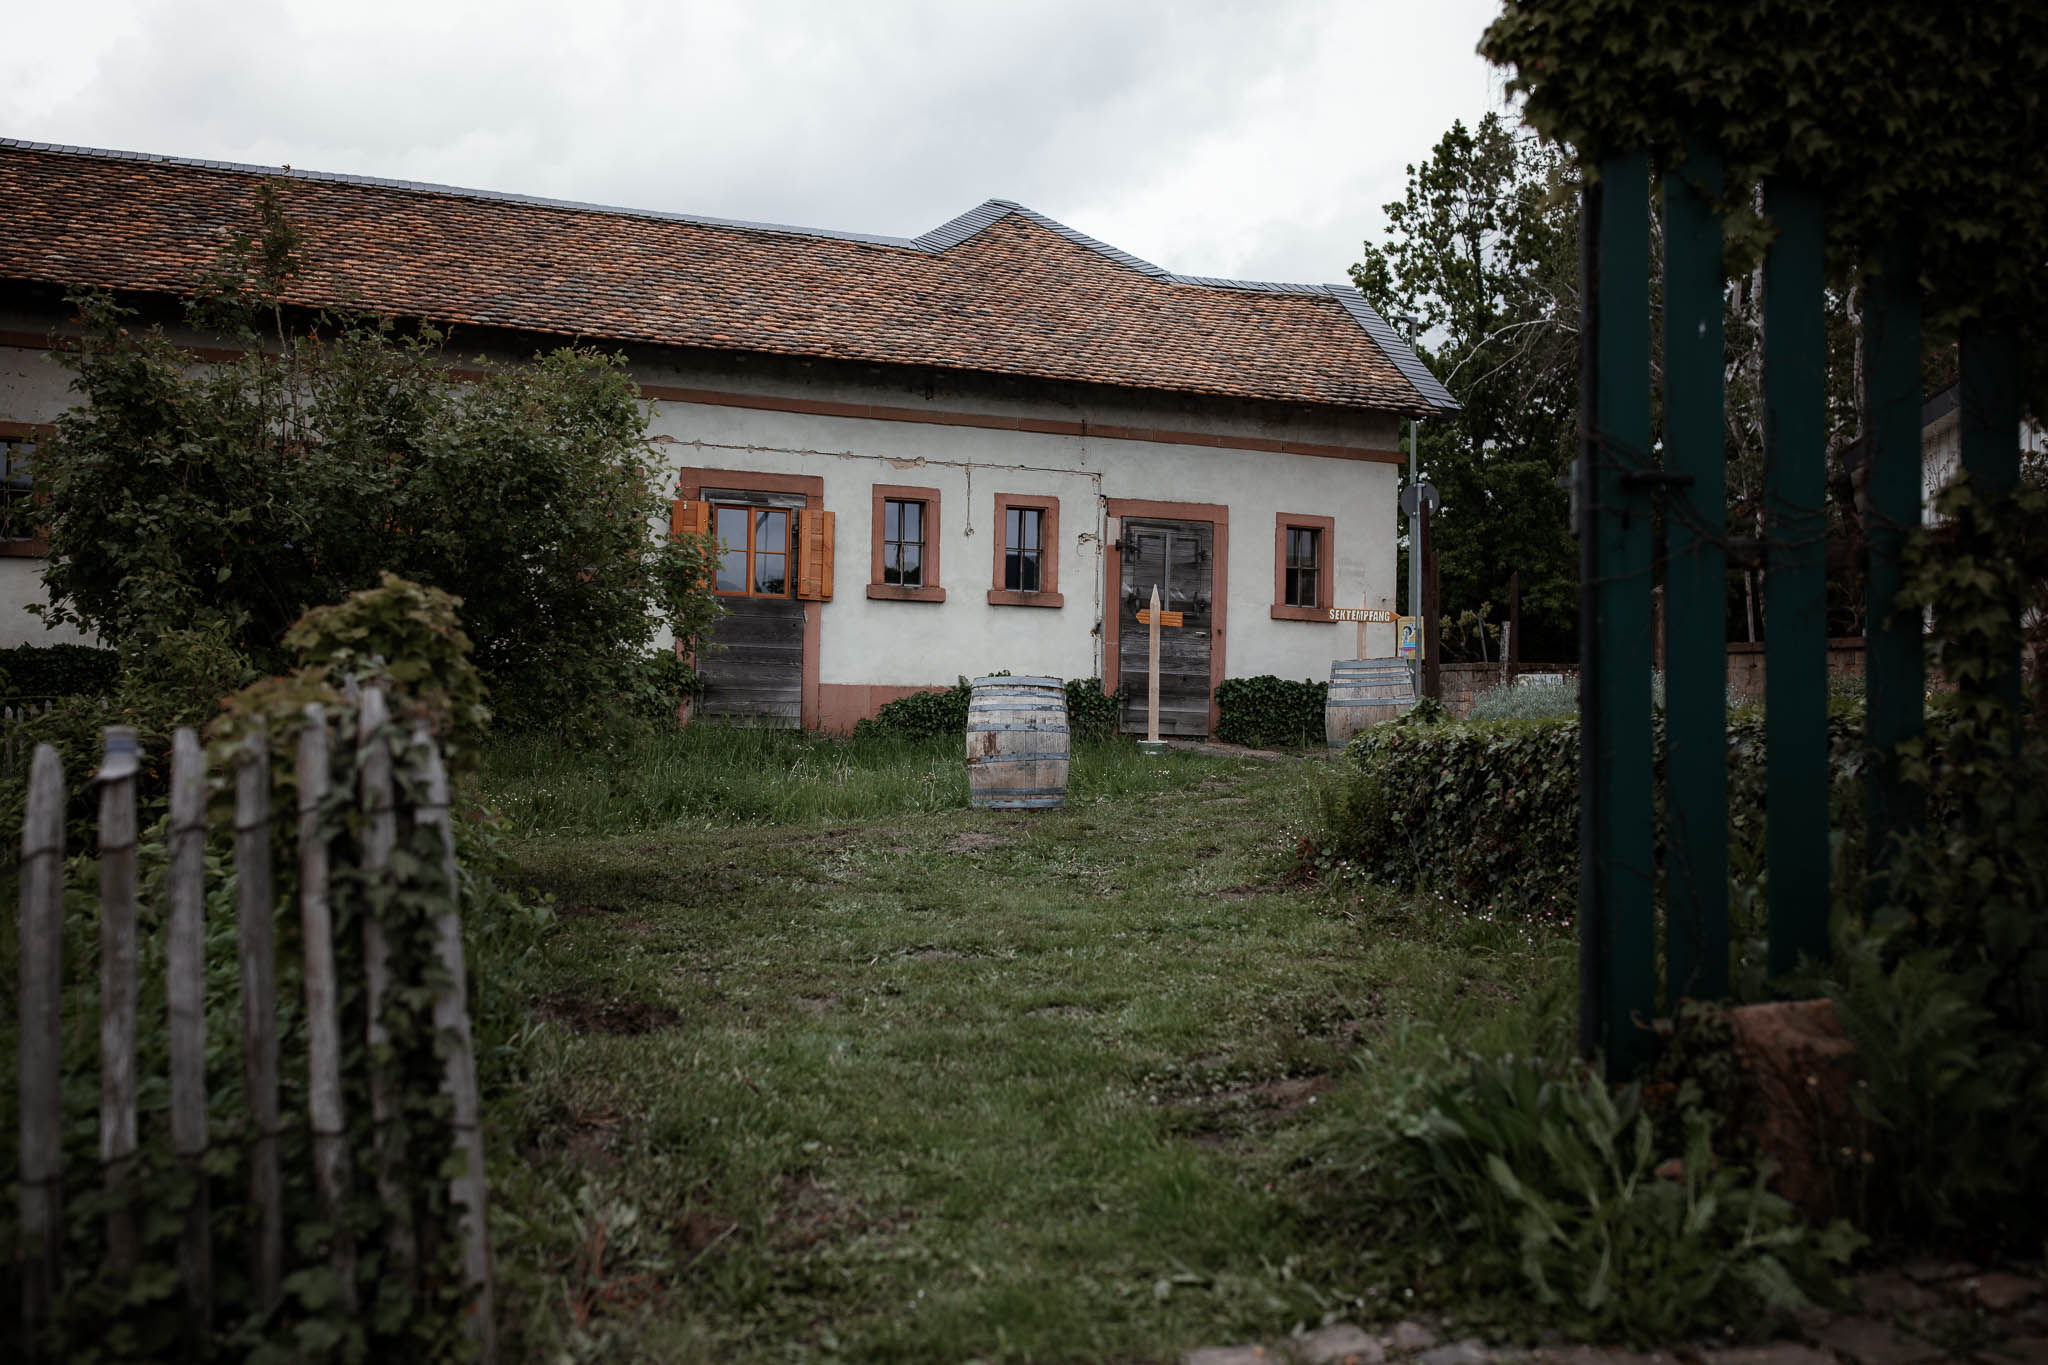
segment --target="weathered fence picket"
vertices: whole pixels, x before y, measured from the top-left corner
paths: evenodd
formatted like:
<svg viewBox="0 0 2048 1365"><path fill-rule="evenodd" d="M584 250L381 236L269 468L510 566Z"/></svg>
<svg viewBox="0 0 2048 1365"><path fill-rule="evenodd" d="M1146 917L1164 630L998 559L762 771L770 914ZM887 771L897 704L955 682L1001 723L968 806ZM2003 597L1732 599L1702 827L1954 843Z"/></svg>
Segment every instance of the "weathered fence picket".
<svg viewBox="0 0 2048 1365"><path fill-rule="evenodd" d="M133 1189L138 1142L136 1050L137 998L135 781L140 749L135 729L115 726L105 732L103 762L96 779L100 788L99 831L101 1014L101 1085L100 1152L108 1197L107 1230L110 1264L117 1275L132 1272L139 1252Z"/></svg>
<svg viewBox="0 0 2048 1365"><path fill-rule="evenodd" d="M445 768L425 726L414 728L406 754L418 781L402 790L394 782L395 733L380 691L364 688L358 712L360 787L337 794L363 811L361 852L373 905L364 927L376 1175L393 1263L416 1304L419 1244L405 1190L403 1123L380 1012L400 996L377 913L398 888L393 852L401 831L435 830L449 898L433 924L439 972L430 1017L445 1046L441 1089L450 1099L452 1140L461 1160L448 1191L463 1220L462 1275L472 1297L468 1329L487 1365L496 1360L495 1316L480 1109L461 938L458 871ZM34 753L23 832L20 913L21 1338L32 1355L41 1348L63 1278L61 1029L64 782L57 751L45 743ZM208 1339L215 1316L212 1229L204 1164L208 1143L205 1061L205 760L197 734L186 728L173 735L165 927L169 1030L169 1147L193 1187L177 1252L186 1310L195 1342ZM276 997L270 752L260 721L234 756L234 842L244 1082L253 1131L248 1149L253 1308L262 1317L279 1305L285 1265L279 1105L280 1028ZM99 772L101 1157L108 1193L106 1274L118 1279L137 1269L139 1228L150 1212L137 1203L137 854L135 795L140 755L135 730L110 727ZM332 743L322 708L308 706L297 734L296 775L297 894L307 1018L308 1118L314 1181L331 1231L330 1258L348 1312L355 1311L356 1254L345 1216L352 1171L345 1119L341 995L332 899Z"/></svg>
<svg viewBox="0 0 2048 1365"><path fill-rule="evenodd" d="M308 1107L315 1177L333 1234L332 1263L348 1309L355 1308L353 1239L342 1210L350 1176L341 1075L341 1026L329 887L329 847L320 832L320 809L330 789L330 746L324 710L316 704L304 707L296 758L298 798L299 883L304 985L308 1030Z"/></svg>
<svg viewBox="0 0 2048 1365"><path fill-rule="evenodd" d="M167 990L170 1033L171 1147L193 1189L180 1246L179 1259L191 1334L202 1339L210 1327L212 1303L209 1187L202 1165L207 1146L205 1060L204 939L205 758L197 733L188 727L174 733L169 828L170 875L167 956Z"/></svg>
<svg viewBox="0 0 2048 1365"><path fill-rule="evenodd" d="M23 831L19 945L20 1063L18 1080L20 1117L20 1214L23 1232L22 1317L25 1337L34 1352L39 1331L49 1318L60 1279L63 1157L61 1145L60 1032L64 810L65 798L61 765L54 747L42 744L33 755Z"/></svg>

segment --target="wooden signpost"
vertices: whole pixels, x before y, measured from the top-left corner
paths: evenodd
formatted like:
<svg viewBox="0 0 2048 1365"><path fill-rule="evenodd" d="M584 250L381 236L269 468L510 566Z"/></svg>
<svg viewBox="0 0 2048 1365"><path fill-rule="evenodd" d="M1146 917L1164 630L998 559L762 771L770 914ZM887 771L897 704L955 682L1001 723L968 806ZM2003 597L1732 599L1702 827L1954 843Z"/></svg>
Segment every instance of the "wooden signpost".
<svg viewBox="0 0 2048 1365"><path fill-rule="evenodd" d="M1183 612L1162 610L1157 584L1151 590L1149 608L1137 612L1137 621L1148 626L1148 705L1147 736L1143 744L1145 752L1155 755L1163 751L1164 746L1159 734L1160 677L1159 672L1161 626L1181 627L1183 623Z"/></svg>
<svg viewBox="0 0 2048 1365"><path fill-rule="evenodd" d="M1333 622L1351 621L1357 623L1356 648L1355 658L1367 659L1366 628L1368 624L1395 624L1396 614L1393 610L1385 608L1342 608L1333 606L1327 609L1329 620Z"/></svg>

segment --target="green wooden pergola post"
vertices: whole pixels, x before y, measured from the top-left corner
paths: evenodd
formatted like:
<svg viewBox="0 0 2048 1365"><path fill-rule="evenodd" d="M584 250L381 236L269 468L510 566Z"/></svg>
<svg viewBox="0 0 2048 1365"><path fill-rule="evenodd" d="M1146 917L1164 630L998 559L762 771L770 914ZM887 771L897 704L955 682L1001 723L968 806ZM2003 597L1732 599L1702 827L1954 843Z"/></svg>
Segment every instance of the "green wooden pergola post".
<svg viewBox="0 0 2048 1365"><path fill-rule="evenodd" d="M1664 468L1672 478L1666 509L1666 1010L1675 1010L1680 998L1717 999L1729 994L1730 965L1727 908L1725 476L1723 401L1722 225L1713 203L1722 189L1718 152L1696 142L1679 168L1664 177Z"/></svg>
<svg viewBox="0 0 2048 1365"><path fill-rule="evenodd" d="M1648 158L1638 151L1601 162L1593 276L1595 335L1581 342L1593 348L1592 422L1581 474L1585 579L1580 586L1590 629L1582 648L1582 743L1588 747L1582 792L1582 937L1582 992L1593 992L1582 1012L1583 1043L1604 1053L1610 1077L1627 1077L1650 1057L1648 1022L1655 1012L1650 671L1651 502L1648 481L1650 444Z"/></svg>
<svg viewBox="0 0 2048 1365"><path fill-rule="evenodd" d="M1968 473L1972 492L1979 498L1993 498L2013 491L2019 480L2019 405L2016 355L2010 339L1973 321L1964 325L1960 340L1961 401L1959 430L1962 468ZM2017 745L2022 686L2018 649L1987 684L1987 692L2001 701L2012 726L2013 742ZM1998 555L2001 547L1982 543L1981 532L1970 546L1971 553Z"/></svg>
<svg viewBox="0 0 2048 1365"><path fill-rule="evenodd" d="M1823 962L1829 950L1829 781L1827 727L1824 428L1823 213L1818 195L1797 183L1773 182L1766 186L1766 209L1779 231L1765 260L1764 311L1766 610L1767 847L1769 870L1769 970L1774 977L1789 974L1803 957Z"/></svg>
<svg viewBox="0 0 2048 1365"><path fill-rule="evenodd" d="M1895 240L1881 253L1877 274L1866 284L1863 340L1866 395L1866 536L1868 551L1866 634L1867 741L1877 758L1870 770L1868 801L1872 907L1887 900L1886 870L1895 837L1917 828L1922 818L1920 789L1899 780L1896 747L1924 729L1925 664L1920 613L1900 613L1894 605L1900 582L1900 556L1905 536L1921 519L1922 475L1920 367L1921 309L1915 254L1910 241Z"/></svg>

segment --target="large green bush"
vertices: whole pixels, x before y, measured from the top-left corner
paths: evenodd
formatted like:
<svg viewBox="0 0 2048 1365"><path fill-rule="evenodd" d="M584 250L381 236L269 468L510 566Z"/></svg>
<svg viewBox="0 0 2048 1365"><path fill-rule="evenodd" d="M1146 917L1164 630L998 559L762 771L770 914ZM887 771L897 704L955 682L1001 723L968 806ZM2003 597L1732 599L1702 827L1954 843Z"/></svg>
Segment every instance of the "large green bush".
<svg viewBox="0 0 2048 1365"><path fill-rule="evenodd" d="M951 688L914 694L884 704L873 719L856 722L855 737L887 737L915 740L939 739L965 735L972 692L971 682L963 676ZM1115 736L1122 693L1105 693L1098 678L1066 680L1063 685L1070 734L1075 741L1105 741Z"/></svg>
<svg viewBox="0 0 2048 1365"><path fill-rule="evenodd" d="M1218 718L1215 736L1218 741L1255 747L1318 746L1325 743L1325 709L1329 684L1306 679L1296 683L1270 674L1248 678L1226 679L1215 690Z"/></svg>
<svg viewBox="0 0 2048 1365"><path fill-rule="evenodd" d="M62 697L102 695L112 691L120 679L121 661L119 654L111 649L76 644L22 645L0 650L0 695L10 700L41 700Z"/></svg>

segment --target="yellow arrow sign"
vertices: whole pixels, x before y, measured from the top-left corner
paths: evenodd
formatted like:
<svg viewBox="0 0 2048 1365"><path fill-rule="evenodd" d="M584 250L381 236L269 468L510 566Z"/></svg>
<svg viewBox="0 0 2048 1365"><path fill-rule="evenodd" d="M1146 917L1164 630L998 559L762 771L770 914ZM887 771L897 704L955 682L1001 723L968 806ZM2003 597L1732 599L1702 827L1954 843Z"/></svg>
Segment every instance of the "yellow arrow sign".
<svg viewBox="0 0 2048 1365"><path fill-rule="evenodd" d="M1160 625L1167 627L1183 627L1183 613L1179 611L1160 611L1159 616ZM1149 609L1139 609L1136 618L1139 624L1151 625L1153 614Z"/></svg>

